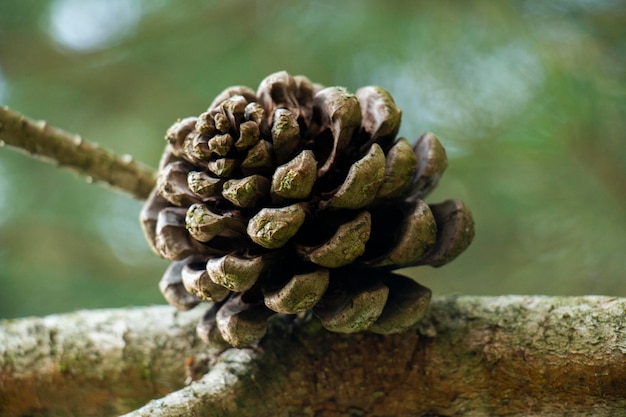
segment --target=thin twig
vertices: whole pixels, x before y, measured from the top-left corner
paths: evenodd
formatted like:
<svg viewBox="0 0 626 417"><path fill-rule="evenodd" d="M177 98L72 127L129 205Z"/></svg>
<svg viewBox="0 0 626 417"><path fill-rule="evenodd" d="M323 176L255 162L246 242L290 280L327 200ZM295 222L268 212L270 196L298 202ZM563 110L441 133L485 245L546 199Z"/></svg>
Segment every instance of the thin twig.
<svg viewBox="0 0 626 417"><path fill-rule="evenodd" d="M21 114L11 110L5 106L0 106L0 146L6 145L23 151L32 156L41 158L62 167L72 170L89 179L98 182L107 184L140 200L146 199L155 183L156 174L153 169L135 161L130 155L118 155L85 140L81 136L67 132L49 125L44 121L34 121Z"/></svg>

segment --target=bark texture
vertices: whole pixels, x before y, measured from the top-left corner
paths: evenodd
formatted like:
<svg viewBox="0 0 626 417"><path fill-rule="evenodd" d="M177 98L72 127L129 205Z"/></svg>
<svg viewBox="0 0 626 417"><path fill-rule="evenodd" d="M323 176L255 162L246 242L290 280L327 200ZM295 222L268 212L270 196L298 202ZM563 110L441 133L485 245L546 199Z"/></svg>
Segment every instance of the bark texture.
<svg viewBox="0 0 626 417"><path fill-rule="evenodd" d="M193 335L198 312L178 313L163 307L128 310L92 311L63 316L11 321L0 324L0 414L4 416L77 414L82 415L110 415L123 409L130 410L141 400L174 391L128 414L132 416L540 416L626 416L626 299L603 297L535 297L515 296L493 297L448 296L434 298L430 313L418 329L403 334L383 336L368 333L349 335L334 334L323 330L315 320L293 323L280 318L271 322L268 334L256 348L219 351L214 347L203 347ZM198 380L174 392L185 380L185 366L204 355L210 371Z"/></svg>
<svg viewBox="0 0 626 417"><path fill-rule="evenodd" d="M116 415L142 405L151 398L159 397L184 386L186 358L208 350L197 338L193 322L201 317L201 311L181 313L169 307L160 306L146 308L81 311L69 314L0 321L0 416L19 416Z"/></svg>
<svg viewBox="0 0 626 417"><path fill-rule="evenodd" d="M4 106L0 106L0 146L7 145L26 152L32 156L38 157L74 171L91 180L107 184L136 198L142 200L146 199L156 182L156 174L154 170L144 165L134 161L130 155L119 156L83 139L78 135L69 133L49 125L44 121L34 121Z"/></svg>

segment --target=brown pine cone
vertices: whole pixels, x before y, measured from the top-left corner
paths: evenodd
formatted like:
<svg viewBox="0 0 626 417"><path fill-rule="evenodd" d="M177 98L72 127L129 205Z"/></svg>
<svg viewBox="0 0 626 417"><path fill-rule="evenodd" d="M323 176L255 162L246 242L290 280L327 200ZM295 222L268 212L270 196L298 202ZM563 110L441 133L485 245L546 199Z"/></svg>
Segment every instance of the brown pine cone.
<svg viewBox="0 0 626 417"><path fill-rule="evenodd" d="M147 238L156 254L173 261L159 285L168 302L180 309L190 309L203 300L215 302L197 329L204 339L222 339L236 347L246 346L264 336L267 320L277 313L292 314L312 310L326 329L337 332L371 331L390 334L412 328L426 313L432 292L409 279L389 272L393 269L416 265L440 266L454 259L471 243L474 233L471 212L456 199L429 206L422 199L434 188L447 165L446 153L434 134L424 133L413 146L404 138L396 139L402 113L388 92L379 87L365 87L352 94L340 87L323 88L303 77L280 72L263 79L256 93L247 87L229 87L214 100L205 113L177 121L166 133L168 143L161 161L158 182L142 211L141 222Z"/></svg>

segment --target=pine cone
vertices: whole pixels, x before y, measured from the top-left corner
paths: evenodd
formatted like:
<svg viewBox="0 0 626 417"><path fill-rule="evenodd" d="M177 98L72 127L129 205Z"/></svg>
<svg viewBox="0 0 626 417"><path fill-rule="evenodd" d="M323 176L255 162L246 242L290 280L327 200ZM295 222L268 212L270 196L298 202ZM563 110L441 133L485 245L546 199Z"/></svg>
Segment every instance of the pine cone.
<svg viewBox="0 0 626 417"><path fill-rule="evenodd" d="M413 146L404 138L396 139L402 113L388 92L379 87L365 87L352 94L340 87L323 88L304 77L278 72L262 81L256 93L247 87L230 87L216 98L205 113L177 121L166 133L167 145L161 161L158 181L141 214L142 226L153 251L172 262L159 285L167 301L183 311L203 301L215 302L197 329L203 339L221 339L238 348L254 342L265 335L267 320L277 313L294 314L312 310L325 328L337 332L355 332L366 330L384 334L403 331L416 325L426 312L432 292L407 278L388 271L415 265L440 266L457 257L472 241L474 232L471 212L460 202L452 200L429 206L422 199L434 188L447 165L446 153L434 134L424 133Z"/></svg>

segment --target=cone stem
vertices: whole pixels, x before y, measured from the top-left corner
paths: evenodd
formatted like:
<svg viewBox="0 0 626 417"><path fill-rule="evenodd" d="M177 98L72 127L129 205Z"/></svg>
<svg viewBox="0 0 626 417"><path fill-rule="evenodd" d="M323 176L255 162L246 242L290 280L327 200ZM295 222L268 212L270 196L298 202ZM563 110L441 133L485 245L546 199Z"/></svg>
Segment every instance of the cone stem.
<svg viewBox="0 0 626 417"><path fill-rule="evenodd" d="M85 140L78 135L67 132L49 125L44 121L35 121L4 106L0 106L0 146L6 145L10 147L20 149L31 156L43 159L73 171L86 178L97 182L107 184L120 191L127 193L140 200L145 200L155 184L156 174L153 169L142 164L134 161L130 155L118 155Z"/></svg>

